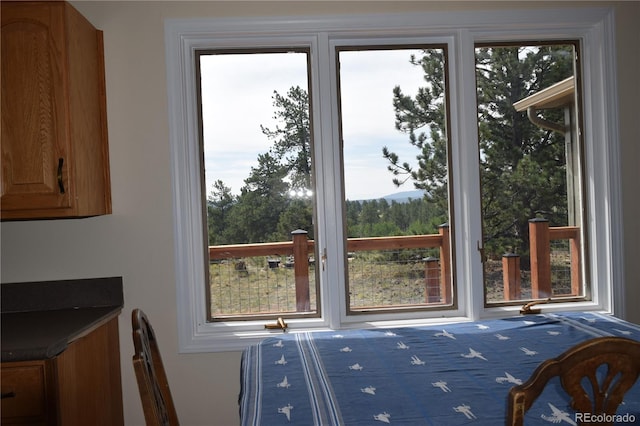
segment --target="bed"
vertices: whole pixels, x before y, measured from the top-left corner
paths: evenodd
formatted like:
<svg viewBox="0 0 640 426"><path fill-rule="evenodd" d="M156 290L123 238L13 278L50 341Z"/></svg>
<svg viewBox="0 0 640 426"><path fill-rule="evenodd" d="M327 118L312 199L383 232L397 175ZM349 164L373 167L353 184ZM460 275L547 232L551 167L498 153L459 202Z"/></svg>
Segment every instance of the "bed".
<svg viewBox="0 0 640 426"><path fill-rule="evenodd" d="M623 336L640 341L640 326L607 315L583 312L552 313L434 326L297 333L286 333L269 338L246 349L242 357L240 411L241 425L372 425L381 424L404 425L504 425L507 393L512 386L526 381L540 361L556 356L577 343L598 336ZM552 380L527 414L527 424L576 424L567 397ZM618 413L640 422L640 379L628 393Z"/></svg>

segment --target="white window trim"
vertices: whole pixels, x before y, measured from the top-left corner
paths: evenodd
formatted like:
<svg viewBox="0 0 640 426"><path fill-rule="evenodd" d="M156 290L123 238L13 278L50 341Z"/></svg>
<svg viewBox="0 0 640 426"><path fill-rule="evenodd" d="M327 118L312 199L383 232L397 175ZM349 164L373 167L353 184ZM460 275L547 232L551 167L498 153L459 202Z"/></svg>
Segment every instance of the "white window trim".
<svg viewBox="0 0 640 426"><path fill-rule="evenodd" d="M331 87L331 94L313 87L316 101L323 100L312 108L316 125L316 150L325 150L326 161L315 173L322 188L318 202L325 207L318 220L339 230L342 213L333 196L340 191L340 182L332 177L339 168L339 154L326 142L336 137L332 121L337 119L329 101L335 96L335 80L329 65L333 60L329 45L339 39L430 37L451 40L449 55L450 64L468 63L474 59L474 43L480 41L558 39L580 39L583 44L583 84L586 88L584 104L587 210L589 241L593 302L551 305L548 310L591 309L622 315L624 289L618 128L613 9L609 8L569 8L550 10L511 10L420 13L416 14L262 18L258 19L174 19L165 21L165 34L174 224L179 350L184 353L239 350L273 333L261 329L263 322L207 323L204 266L208 256L204 248L200 186L195 74L195 49L231 46L250 40L255 48L272 37L287 37L290 45L313 45L322 60L312 59L312 72ZM476 246L481 239L481 220L476 210L480 203L480 192L464 188L479 188L474 67L450 67L452 162L456 260L458 311L422 313L420 318L409 316L404 320L381 321L379 316L358 317L358 322L348 322L341 315L345 302L334 294L322 302L323 319L291 320L293 330L346 327L407 325L420 323L469 320L517 313L517 307L484 308L482 285L470 285L482 282L482 268ZM330 253L336 253L341 236L336 232L316 236ZM329 262L344 262L335 255ZM337 276L323 278L344 280ZM596 222L593 217L605 218Z"/></svg>

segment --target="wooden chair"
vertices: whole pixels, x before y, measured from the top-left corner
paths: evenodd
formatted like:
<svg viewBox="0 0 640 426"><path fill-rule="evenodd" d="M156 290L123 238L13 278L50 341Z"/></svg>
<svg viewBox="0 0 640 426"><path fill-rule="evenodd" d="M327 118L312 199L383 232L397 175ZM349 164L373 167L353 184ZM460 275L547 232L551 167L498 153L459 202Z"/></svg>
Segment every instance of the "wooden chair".
<svg viewBox="0 0 640 426"><path fill-rule="evenodd" d="M571 406L577 413L604 414L615 414L626 393L634 384L640 373L640 342L620 337L603 337L592 339L576 345L557 357L541 363L526 382L511 388L508 397L508 408L506 422L507 426L518 426L523 425L525 414L544 389L548 381L555 376L559 376L561 385L571 398ZM596 372L601 365L606 365L605 376L598 382ZM584 378L588 379L591 389L583 389ZM611 423L590 423L607 425Z"/></svg>
<svg viewBox="0 0 640 426"><path fill-rule="evenodd" d="M132 323L134 348L133 363L147 426L178 426L179 423L158 346L155 334L152 327L143 311L135 308L132 312Z"/></svg>

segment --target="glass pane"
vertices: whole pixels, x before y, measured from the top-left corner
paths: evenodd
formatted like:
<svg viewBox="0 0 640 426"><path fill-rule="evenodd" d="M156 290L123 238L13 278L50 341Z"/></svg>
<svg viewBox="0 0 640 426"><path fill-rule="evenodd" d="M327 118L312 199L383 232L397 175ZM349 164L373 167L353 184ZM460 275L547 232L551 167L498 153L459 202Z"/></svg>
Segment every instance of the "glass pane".
<svg viewBox="0 0 640 426"><path fill-rule="evenodd" d="M419 309L453 304L452 297L448 183L448 141L446 131L446 93L445 76L446 52L443 47L421 47L345 48L338 50L345 207L348 260L348 305L350 313L380 310Z"/></svg>
<svg viewBox="0 0 640 426"><path fill-rule="evenodd" d="M540 45L480 46L476 47L476 71L478 99L484 253L485 257L484 270L485 299L487 303L556 297L579 297L585 294L582 282L581 247L582 205L580 139L578 129L579 106L576 70L576 46L569 42Z"/></svg>
<svg viewBox="0 0 640 426"><path fill-rule="evenodd" d="M317 315L315 270L313 236L314 196L308 82L308 51L283 49L279 51L215 52L201 52L199 56L201 91L204 179L206 187L207 229L209 252L209 299L212 319L232 319L248 316Z"/></svg>

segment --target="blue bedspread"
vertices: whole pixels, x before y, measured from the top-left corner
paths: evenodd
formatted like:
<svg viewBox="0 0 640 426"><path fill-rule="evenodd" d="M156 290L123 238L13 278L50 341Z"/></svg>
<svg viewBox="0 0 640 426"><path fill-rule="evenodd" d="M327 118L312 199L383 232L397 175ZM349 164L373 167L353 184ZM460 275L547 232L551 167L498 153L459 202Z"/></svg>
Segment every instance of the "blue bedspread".
<svg viewBox="0 0 640 426"><path fill-rule="evenodd" d="M433 425L437 426L469 424L495 426L504 424L508 391L513 385L526 381L540 362L555 357L577 343L598 336L622 336L640 340L640 327L611 316L583 313L546 314L436 326L282 334L250 347L243 353L242 366L241 425ZM527 414L527 424L576 424L568 398L560 388L559 382L551 383ZM640 380L628 394L617 413L634 415L640 425Z"/></svg>

